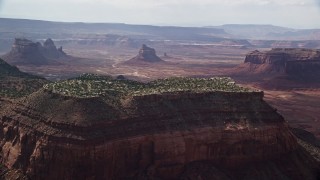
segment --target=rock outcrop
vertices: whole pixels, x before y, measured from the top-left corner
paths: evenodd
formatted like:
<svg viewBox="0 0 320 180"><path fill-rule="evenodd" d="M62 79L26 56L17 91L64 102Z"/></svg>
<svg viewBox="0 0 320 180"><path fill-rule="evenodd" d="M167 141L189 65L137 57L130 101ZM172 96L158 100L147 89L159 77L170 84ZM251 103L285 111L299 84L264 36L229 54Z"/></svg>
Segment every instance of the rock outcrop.
<svg viewBox="0 0 320 180"><path fill-rule="evenodd" d="M289 48L275 48L271 50L263 52L257 51L250 52L246 57L244 62L245 64L240 66L243 70L248 72L264 74L277 73L289 75L289 76L299 78L305 78L305 80L312 79L317 79L320 75L320 50L309 49Z"/></svg>
<svg viewBox="0 0 320 180"><path fill-rule="evenodd" d="M168 81L157 81L150 84L146 84L125 80L114 80L99 78L92 79L86 78L81 80L77 79L46 86L39 91L3 109L0 113L1 161L9 168L19 168L32 179L150 179L154 178L165 179L186 179L203 178L210 176L243 179L262 177L268 179L275 179L288 178L295 179L316 178L315 167L312 161L300 151L297 142L281 115L273 108L263 101L263 92L233 91L234 83L198 79L199 84L191 83L196 80L168 82L188 88L179 91L166 89ZM209 89L211 83L226 87L226 91L217 91ZM109 86L113 87L102 91L100 95L93 88L102 89ZM193 91L199 87L208 88L204 91ZM83 88L92 92L88 94L82 94ZM80 96L71 96L74 92ZM142 88L138 93L135 88Z"/></svg>
<svg viewBox="0 0 320 180"><path fill-rule="evenodd" d="M260 52L256 50L246 55L245 63L248 62L256 64L266 64L264 63L273 64L283 64L288 61L320 61L320 50L309 49L289 48L273 48L272 50L263 52Z"/></svg>
<svg viewBox="0 0 320 180"><path fill-rule="evenodd" d="M10 52L2 57L9 63L15 65L25 65L29 64L40 65L46 64L49 62L48 61L41 52L40 47L38 47L42 44L38 43L35 43L29 40L25 39L15 39L15 41Z"/></svg>
<svg viewBox="0 0 320 180"><path fill-rule="evenodd" d="M40 65L55 64L59 63L56 60L63 57L66 57L66 55L63 51L61 46L58 50L51 39L47 39L44 44L45 45L41 45L41 43L37 42L36 43L31 41L27 39L24 39L16 38L12 47L11 51L3 56L3 60L4 59L9 63L13 65Z"/></svg>
<svg viewBox="0 0 320 180"><path fill-rule="evenodd" d="M10 65L5 61L2 59L0 59L0 77L13 76L28 76L28 74L26 73L21 72L17 67Z"/></svg>
<svg viewBox="0 0 320 180"><path fill-rule="evenodd" d="M166 62L164 61L156 55L156 53L155 49L149 47L144 44L143 44L137 56L125 62L127 64L131 64L148 63L157 63Z"/></svg>
<svg viewBox="0 0 320 180"><path fill-rule="evenodd" d="M46 40L43 45L43 48L41 49L43 54L46 58L57 59L63 57L67 56L66 55L66 53L62 50L62 46L61 46L58 48L57 48L52 40L52 38L51 40L50 38Z"/></svg>

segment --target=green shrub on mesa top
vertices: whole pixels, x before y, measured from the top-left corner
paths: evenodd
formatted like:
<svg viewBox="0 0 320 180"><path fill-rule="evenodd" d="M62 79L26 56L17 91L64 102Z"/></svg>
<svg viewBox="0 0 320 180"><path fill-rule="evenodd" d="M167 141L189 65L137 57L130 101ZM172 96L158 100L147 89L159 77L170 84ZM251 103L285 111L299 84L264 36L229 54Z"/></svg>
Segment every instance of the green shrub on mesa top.
<svg viewBox="0 0 320 180"><path fill-rule="evenodd" d="M231 78L227 77L201 78L176 77L164 79L161 79L145 83L129 80L120 80L114 79L110 76L102 76L91 74L85 74L80 77L64 81L57 82L44 85L44 88L53 92L67 96L83 97L114 96L139 96L144 95L186 91L195 92L208 92L215 91L238 92L248 92L249 89L241 87L235 84Z"/></svg>

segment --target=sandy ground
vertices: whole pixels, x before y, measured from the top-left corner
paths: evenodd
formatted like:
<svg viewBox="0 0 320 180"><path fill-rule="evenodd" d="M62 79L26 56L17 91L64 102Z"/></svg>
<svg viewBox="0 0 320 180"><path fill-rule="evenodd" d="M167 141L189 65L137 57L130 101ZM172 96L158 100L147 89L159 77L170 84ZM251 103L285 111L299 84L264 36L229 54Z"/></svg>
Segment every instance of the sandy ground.
<svg viewBox="0 0 320 180"><path fill-rule="evenodd" d="M277 109L277 110L285 119L291 127L300 128L311 132L319 138L320 138L320 88L287 88L280 90L275 90L265 89L260 86L258 86L256 82L250 82L246 83L241 81L241 85L247 87L256 89L264 91L264 100L272 106ZM288 87L287 83L284 87ZM301 86L301 84L298 85Z"/></svg>
<svg viewBox="0 0 320 180"><path fill-rule="evenodd" d="M320 139L320 89L306 89L308 90L290 91L265 91L265 95L264 99L270 104L274 107L277 108L279 113L284 116L285 120L293 127L298 127L304 129L313 133Z"/></svg>

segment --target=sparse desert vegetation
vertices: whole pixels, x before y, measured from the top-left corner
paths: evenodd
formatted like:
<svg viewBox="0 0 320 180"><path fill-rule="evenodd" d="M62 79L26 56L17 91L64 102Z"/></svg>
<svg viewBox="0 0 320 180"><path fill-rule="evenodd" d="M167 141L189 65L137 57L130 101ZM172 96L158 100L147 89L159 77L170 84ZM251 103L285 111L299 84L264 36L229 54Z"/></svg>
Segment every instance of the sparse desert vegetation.
<svg viewBox="0 0 320 180"><path fill-rule="evenodd" d="M114 79L109 76L102 76L91 74L84 74L77 78L48 84L44 85L44 88L53 92L68 96L85 97L110 96L127 95L136 96L152 94L156 94L181 91L200 92L218 91L241 92L247 92L250 90L247 88L241 87L235 84L235 83L231 78L227 77L199 78L175 77L157 80L146 83L139 82L130 80L122 80Z"/></svg>

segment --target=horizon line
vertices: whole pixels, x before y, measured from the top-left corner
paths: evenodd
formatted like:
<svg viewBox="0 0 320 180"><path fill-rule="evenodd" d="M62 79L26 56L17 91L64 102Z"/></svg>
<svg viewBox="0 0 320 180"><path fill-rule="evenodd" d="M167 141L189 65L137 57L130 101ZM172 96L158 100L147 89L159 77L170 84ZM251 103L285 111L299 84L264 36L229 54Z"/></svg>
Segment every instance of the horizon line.
<svg viewBox="0 0 320 180"><path fill-rule="evenodd" d="M23 18L5 17L0 17L0 19L20 20L33 21L38 21L56 23L74 23L93 24L120 24L124 25L143 26L147 26L166 27L173 27L192 28L221 28L224 26L230 25L241 26L272 26L276 27L292 29L297 30L314 30L319 29L320 31L320 28L297 28L284 26L271 24L264 24L244 23L242 24L238 23L229 23L217 25L210 25L194 26L190 26L186 25L186 26L181 25L165 24L160 23L158 24L140 24L120 22L112 22L92 21L62 21L56 20L36 19Z"/></svg>

